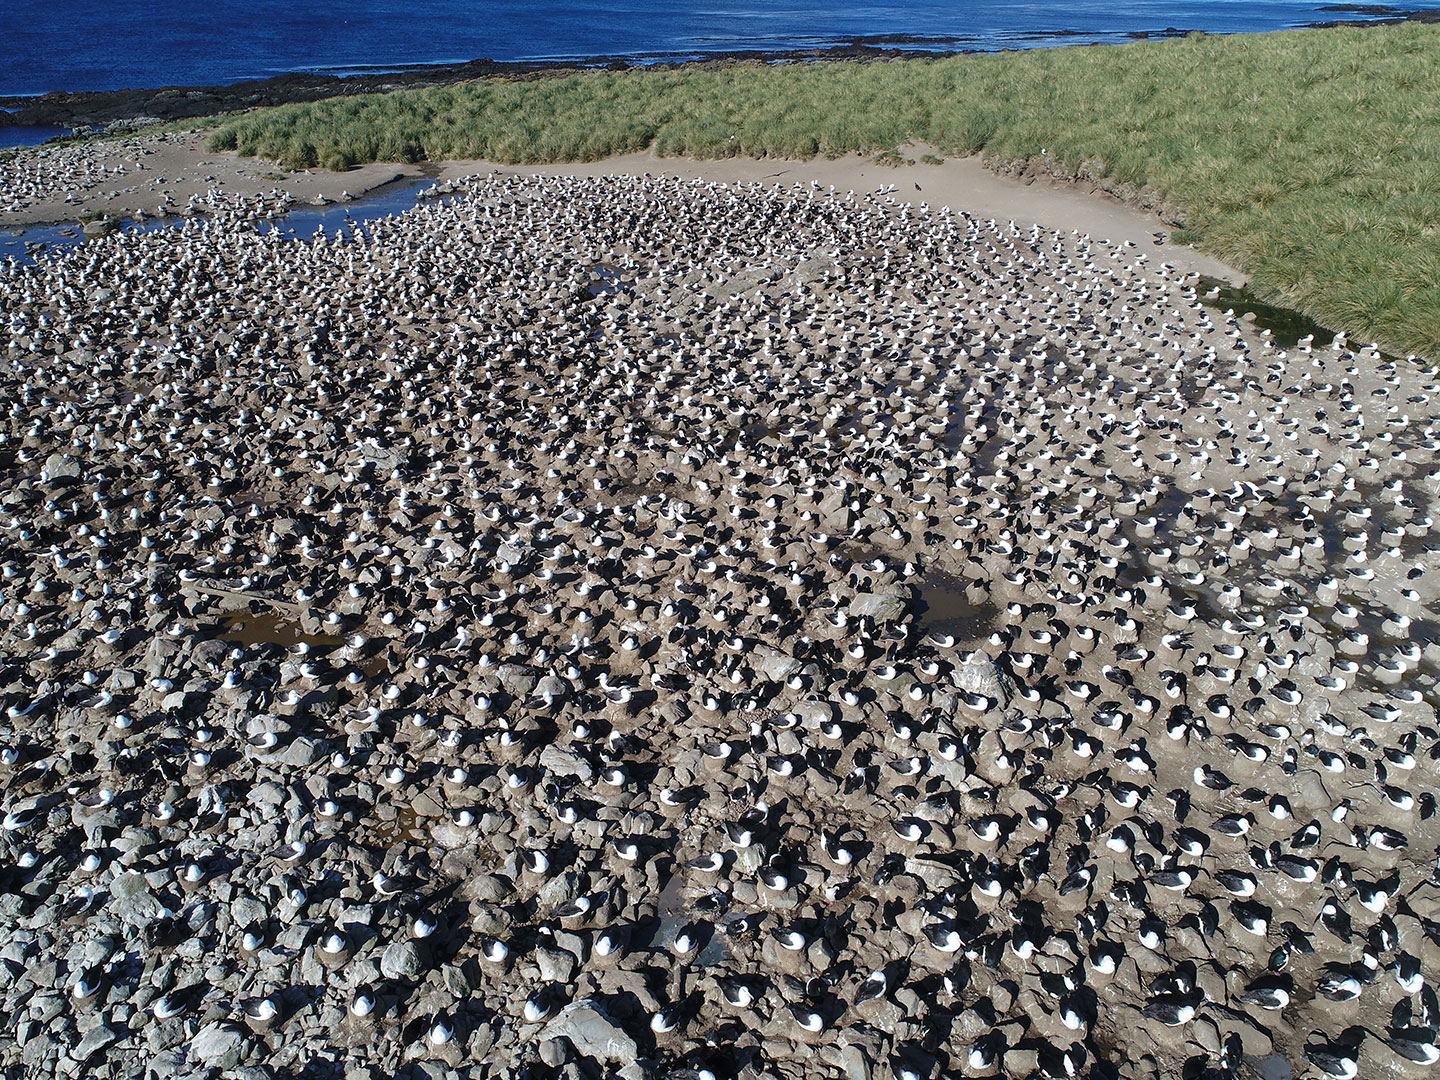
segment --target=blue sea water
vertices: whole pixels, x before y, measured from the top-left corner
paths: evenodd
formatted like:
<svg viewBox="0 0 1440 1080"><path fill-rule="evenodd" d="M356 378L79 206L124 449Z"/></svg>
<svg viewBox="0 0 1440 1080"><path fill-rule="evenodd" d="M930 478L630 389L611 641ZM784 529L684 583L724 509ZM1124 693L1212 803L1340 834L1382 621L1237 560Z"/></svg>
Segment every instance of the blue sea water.
<svg viewBox="0 0 1440 1080"><path fill-rule="evenodd" d="M0 148L19 146L30 146L39 144L62 135L68 134L69 129L57 126L20 126L6 125L0 121Z"/></svg>
<svg viewBox="0 0 1440 1080"><path fill-rule="evenodd" d="M1124 40L1128 35L1178 29L1221 33L1275 30L1335 18L1321 0L1069 0L1065 3L1006 0L865 0L850 4L800 0L534 0L256 0L177 3L151 0L5 0L0 5L0 96L171 85L215 85L295 71L385 69L411 64L456 63L479 58L508 61L605 57L637 59L691 58L709 53L823 47L860 38L909 35L930 39L919 46L940 50L1005 48Z"/></svg>

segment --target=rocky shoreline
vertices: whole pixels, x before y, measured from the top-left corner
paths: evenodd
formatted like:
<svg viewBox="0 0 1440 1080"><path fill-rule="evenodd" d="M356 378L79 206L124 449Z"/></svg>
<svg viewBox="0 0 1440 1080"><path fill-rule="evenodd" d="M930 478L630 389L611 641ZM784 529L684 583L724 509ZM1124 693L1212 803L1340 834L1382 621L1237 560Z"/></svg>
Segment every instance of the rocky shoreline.
<svg viewBox="0 0 1440 1080"><path fill-rule="evenodd" d="M560 61L499 62L481 58L461 65L429 65L357 74L293 73L228 85L83 92L54 92L37 97L0 97L0 108L16 110L6 115L6 122L21 126L102 126L144 119L168 121L208 116L252 108L317 100L332 97L436 86L482 78L533 78L594 68L721 66L746 63L892 59L943 54L855 42L826 49L720 53L699 60L642 62L623 58L596 57L584 62Z"/></svg>
<svg viewBox="0 0 1440 1080"><path fill-rule="evenodd" d="M154 121L173 121L332 97L428 87L482 78L533 78L588 69L711 67L786 62L873 61L954 55L975 50L960 42L915 35L885 35L857 39L822 49L717 52L698 57L593 57L582 60L504 62L481 58L460 65L422 65L340 75L302 71L219 86L177 86L89 92L53 92L37 97L0 97L0 109L7 109L6 123L21 126L60 126L105 129L120 133ZM1401 9L1382 5L1340 4L1322 9L1335 12L1338 18L1313 24L1316 29L1408 21L1437 21L1440 9ZM1185 36L1187 29L1169 27L1131 33L1133 39L1150 39ZM1055 30L1046 38L1064 38L1071 31Z"/></svg>

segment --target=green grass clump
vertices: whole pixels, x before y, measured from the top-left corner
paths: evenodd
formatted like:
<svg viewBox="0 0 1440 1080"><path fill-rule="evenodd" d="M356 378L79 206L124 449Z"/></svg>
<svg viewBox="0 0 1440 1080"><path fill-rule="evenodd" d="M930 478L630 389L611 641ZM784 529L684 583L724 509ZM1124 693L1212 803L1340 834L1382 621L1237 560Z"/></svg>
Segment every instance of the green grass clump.
<svg viewBox="0 0 1440 1080"><path fill-rule="evenodd" d="M288 166L342 169L361 162L476 158L516 164L590 160L653 146L660 155L805 158L858 151L884 154L917 139L947 154L983 153L989 160L1038 163L1061 175L1087 175L1118 189L1143 190L1185 225L1177 236L1248 271L1256 294L1393 349L1440 357L1440 27L1407 24L1232 36L1192 35L1182 40L862 64L743 65L722 69L598 72L524 81L487 81L261 110L221 122L209 147L274 158Z"/></svg>

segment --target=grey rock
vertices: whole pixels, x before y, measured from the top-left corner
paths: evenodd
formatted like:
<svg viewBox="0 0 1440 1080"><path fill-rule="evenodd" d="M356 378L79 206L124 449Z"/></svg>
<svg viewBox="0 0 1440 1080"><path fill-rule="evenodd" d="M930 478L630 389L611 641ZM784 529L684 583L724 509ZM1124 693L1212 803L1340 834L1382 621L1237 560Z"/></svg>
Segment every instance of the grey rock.
<svg viewBox="0 0 1440 1080"><path fill-rule="evenodd" d="M756 651L754 662L757 673L767 680L774 682L783 682L800 669L801 663L792 656L770 648L761 648Z"/></svg>
<svg viewBox="0 0 1440 1080"><path fill-rule="evenodd" d="M128 899L142 892L149 892L150 887L143 874L133 871L128 871L118 875L112 882L110 886L110 895L117 900Z"/></svg>
<svg viewBox="0 0 1440 1080"><path fill-rule="evenodd" d="M42 477L49 482L54 482L62 480L77 480L81 478L82 472L79 462L67 455L56 453L50 455L46 461Z"/></svg>
<svg viewBox="0 0 1440 1080"><path fill-rule="evenodd" d="M255 897L238 897L230 906L230 914L233 923L243 930L248 928L269 918L269 909Z"/></svg>
<svg viewBox="0 0 1440 1080"><path fill-rule="evenodd" d="M143 670L152 677L160 676L165 670L170 659L179 652L180 647L177 642L168 638L156 637L151 639L146 649L143 660Z"/></svg>
<svg viewBox="0 0 1440 1080"><path fill-rule="evenodd" d="M1029 1076L1037 1071L1039 1064L1039 1056L1037 1050L1027 1047L1015 1047L1006 1051L1003 1058L1005 1071L1011 1076Z"/></svg>
<svg viewBox="0 0 1440 1080"><path fill-rule="evenodd" d="M577 934L558 928L554 933L554 940L557 947L573 955L579 961L583 962L588 950L585 938Z"/></svg>
<svg viewBox="0 0 1440 1080"><path fill-rule="evenodd" d="M737 850L736 855L735 868L743 873L750 874L756 873L764 863L766 856L762 848L756 845Z"/></svg>
<svg viewBox="0 0 1440 1080"><path fill-rule="evenodd" d="M542 1062L551 1068L558 1068L564 1065L569 1057L569 1049L567 1043L561 1039L547 1038L541 1042L538 1052Z"/></svg>
<svg viewBox="0 0 1440 1080"><path fill-rule="evenodd" d="M238 1029L228 1024L217 1022L206 1026L197 1033L190 1044L190 1057L207 1066L224 1070L233 1069L239 1062L245 1037Z"/></svg>
<svg viewBox="0 0 1440 1080"><path fill-rule="evenodd" d="M575 873L567 871L548 880L537 893L537 901L548 906L555 906L576 898L579 894L579 879Z"/></svg>
<svg viewBox="0 0 1440 1080"><path fill-rule="evenodd" d="M149 853L159 842L158 834L152 829L132 825L125 828L120 836L111 842L116 851L121 853L121 862L126 865ZM152 871L144 875L149 883L149 887L153 889L156 885Z"/></svg>
<svg viewBox="0 0 1440 1080"><path fill-rule="evenodd" d="M286 748L283 754L279 755L279 760L284 764L291 767L302 768L312 765L326 752L326 744L322 741L318 741L305 737L299 737L292 741Z"/></svg>
<svg viewBox="0 0 1440 1080"><path fill-rule="evenodd" d="M976 651L969 656L963 664L959 665L954 675L956 682L964 690L994 698L1007 705L1010 700L1011 692L1009 680L990 656L983 651Z"/></svg>
<svg viewBox="0 0 1440 1080"><path fill-rule="evenodd" d="M574 777L583 782L588 783L593 779L594 771L589 762L578 752L570 747L557 744L550 744L543 749L539 757L539 765L548 772L557 775Z"/></svg>
<svg viewBox="0 0 1440 1080"><path fill-rule="evenodd" d="M314 950L307 950L302 956L300 963L300 977L306 984L319 984L325 982L325 970Z"/></svg>
<svg viewBox="0 0 1440 1080"><path fill-rule="evenodd" d="M577 964L576 958L570 953L559 949L541 947L536 949L534 955L540 970L541 978L548 982L568 984L574 974Z"/></svg>
<svg viewBox="0 0 1440 1080"><path fill-rule="evenodd" d="M523 561L526 553L521 545L509 543L501 543L497 549L496 554L497 559L514 565Z"/></svg>
<svg viewBox="0 0 1440 1080"><path fill-rule="evenodd" d="M251 789L249 796L251 801L265 805L278 807L284 804L286 797L286 790L279 784L272 781L257 785Z"/></svg>
<svg viewBox="0 0 1440 1080"><path fill-rule="evenodd" d="M460 891L464 898L472 902L492 903L503 901L513 894L514 890L513 882L503 876L490 874L480 874L469 878L461 887Z"/></svg>
<svg viewBox="0 0 1440 1080"><path fill-rule="evenodd" d="M73 1056L76 1061L82 1063L89 1060L92 1055L119 1039L119 1035L102 1022L86 1034L81 1040L73 1052Z"/></svg>
<svg viewBox="0 0 1440 1080"><path fill-rule="evenodd" d="M383 471L391 471L401 466L404 462L406 455L398 449L379 445L374 439L367 439L359 446L359 453L363 461L372 463L379 469Z"/></svg>
<svg viewBox="0 0 1440 1080"><path fill-rule="evenodd" d="M519 698L528 697L534 690L538 682L539 675L531 668L520 665L507 663L497 666L496 675L502 687L509 693Z"/></svg>
<svg viewBox="0 0 1440 1080"><path fill-rule="evenodd" d="M863 523L888 530L895 525L895 518L891 512L880 507L871 506L865 510L862 516Z"/></svg>
<svg viewBox="0 0 1440 1080"><path fill-rule="evenodd" d="M851 1044L840 1047L840 1062L847 1080L871 1080L873 1067L872 1062L860 1047Z"/></svg>
<svg viewBox="0 0 1440 1080"><path fill-rule="evenodd" d="M812 700L801 702L794 706L792 710L800 719L801 725L809 730L814 730L824 723L835 717L836 710L834 703Z"/></svg>
<svg viewBox="0 0 1440 1080"><path fill-rule="evenodd" d="M185 1064L185 1057L182 1049L171 1049L155 1054L147 1065L145 1076L147 1080L166 1080L182 1070Z"/></svg>
<svg viewBox="0 0 1440 1080"><path fill-rule="evenodd" d="M543 1030L542 1037L546 1039L568 1038L578 1054L605 1062L631 1063L637 1056L637 1043L609 1018L598 1004L591 1000L580 1000L567 1005Z"/></svg>
<svg viewBox="0 0 1440 1080"><path fill-rule="evenodd" d="M380 965L382 976L391 979L414 979L419 977L425 968L418 948L413 942L394 942L386 948L382 956Z"/></svg>
<svg viewBox="0 0 1440 1080"><path fill-rule="evenodd" d="M1332 801L1320 774L1314 770L1301 770L1296 777L1299 783L1297 795L1299 803L1308 808L1316 809L1329 807Z"/></svg>
<svg viewBox="0 0 1440 1080"><path fill-rule="evenodd" d="M30 1001L29 1006L32 1018L37 1020L41 1023L48 1023L66 1009L66 1003L59 993L47 994L37 993Z"/></svg>
<svg viewBox="0 0 1440 1080"><path fill-rule="evenodd" d="M490 1024L480 1023L475 1026L467 1045L467 1051L472 1061L483 1061L489 1053L494 1043L495 1033Z"/></svg>
<svg viewBox="0 0 1440 1080"><path fill-rule="evenodd" d="M62 652L70 651L81 647L87 637L86 627L76 626L62 634L54 640L54 647Z"/></svg>
<svg viewBox="0 0 1440 1080"><path fill-rule="evenodd" d="M557 701L563 701L571 694L572 688L569 682L555 675L547 675L537 681L535 693L542 696L546 696Z"/></svg>
<svg viewBox="0 0 1440 1080"><path fill-rule="evenodd" d="M468 997L474 988L464 970L459 964L446 964L442 971L443 980L446 990L456 998L461 999Z"/></svg>
<svg viewBox="0 0 1440 1080"><path fill-rule="evenodd" d="M447 853L441 867L442 873L453 879L466 878L473 868L475 860L472 848L478 836L474 827L461 827L444 818L440 818L430 825L430 835L439 846L446 849Z"/></svg>
<svg viewBox="0 0 1440 1080"><path fill-rule="evenodd" d="M24 1046L21 1053L21 1062L32 1071L32 1075L40 1075L35 1070L39 1069L47 1059L51 1057L55 1049L53 1041L47 1037L32 1037Z"/></svg>
<svg viewBox="0 0 1440 1080"><path fill-rule="evenodd" d="M967 1008L959 1016L953 1030L956 1038L965 1042L972 1042L991 1030L990 1024L973 1008Z"/></svg>
<svg viewBox="0 0 1440 1080"><path fill-rule="evenodd" d="M869 617L878 622L889 622L898 620L904 615L907 607L907 598L902 594L888 592L884 593L861 593L852 598L849 604L848 613L853 617Z"/></svg>
<svg viewBox="0 0 1440 1080"><path fill-rule="evenodd" d="M510 915L504 909L488 903L480 903L473 909L470 926L475 933L500 935L508 932L511 928L513 921Z"/></svg>
<svg viewBox="0 0 1440 1080"><path fill-rule="evenodd" d="M152 893L145 892L132 895L123 899L112 901L106 911L129 925L142 928L151 925L167 914L164 906Z"/></svg>

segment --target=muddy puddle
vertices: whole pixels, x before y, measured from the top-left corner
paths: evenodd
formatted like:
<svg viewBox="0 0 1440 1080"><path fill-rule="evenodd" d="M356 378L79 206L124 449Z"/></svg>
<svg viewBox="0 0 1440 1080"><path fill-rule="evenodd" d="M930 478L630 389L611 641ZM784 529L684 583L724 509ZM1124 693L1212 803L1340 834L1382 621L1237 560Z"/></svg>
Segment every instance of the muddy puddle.
<svg viewBox="0 0 1440 1080"><path fill-rule="evenodd" d="M371 826L369 831L376 844L385 848L393 847L404 843L425 842L429 836L424 821L409 804L401 803L393 807L394 812L393 816L380 819Z"/></svg>
<svg viewBox="0 0 1440 1080"><path fill-rule="evenodd" d="M754 447L764 440L774 441L784 429L780 426L767 423L762 421L731 429L721 444L721 451L727 454L737 449Z"/></svg>
<svg viewBox="0 0 1440 1080"><path fill-rule="evenodd" d="M696 922L709 923L715 916L692 912L683 895L681 887L682 883L678 876L671 876L662 889L656 901L659 923L654 940L654 946L669 950L682 929ZM701 967L707 967L721 962L730 956L722 934L714 931L709 937L694 962Z"/></svg>
<svg viewBox="0 0 1440 1080"><path fill-rule="evenodd" d="M1220 311L1233 310L1240 316L1253 315L1256 327L1270 331L1272 341L1284 348L1294 347L1301 338L1313 337L1316 343L1328 344L1336 334L1310 318L1295 310L1261 301L1247 288L1238 288L1218 279L1201 275L1196 289L1205 305Z"/></svg>
<svg viewBox="0 0 1440 1080"><path fill-rule="evenodd" d="M967 597L966 582L959 578L931 573L920 586L915 627L921 633L936 633L949 634L961 642L983 640L999 625L999 609L989 601L974 603Z"/></svg>
<svg viewBox="0 0 1440 1080"><path fill-rule="evenodd" d="M590 268L583 291L590 298L602 298L613 295L633 292L633 288L625 282L619 269L606 264L599 264Z"/></svg>
<svg viewBox="0 0 1440 1080"><path fill-rule="evenodd" d="M255 614L247 612L222 618L219 638L244 647L260 645L278 645L286 648L303 643L315 648L333 648L344 644L343 635L309 634L304 631L297 619L284 615L271 613Z"/></svg>

